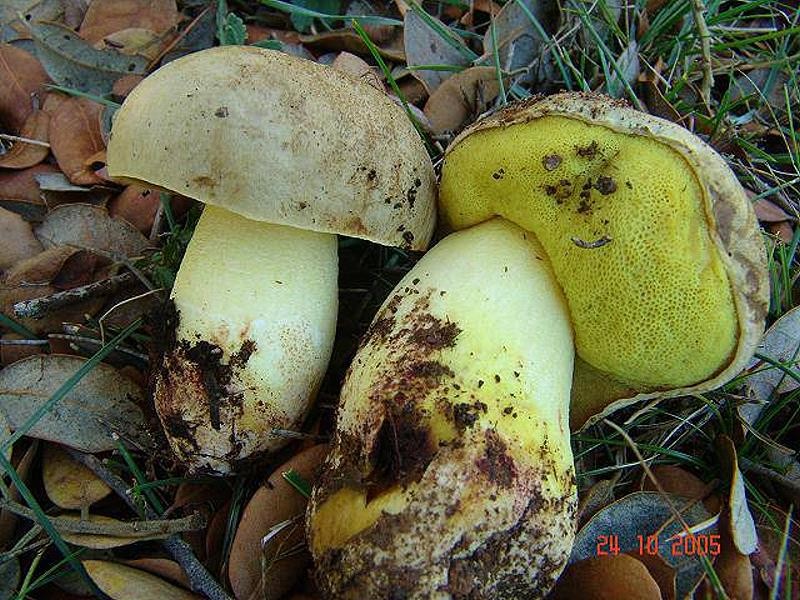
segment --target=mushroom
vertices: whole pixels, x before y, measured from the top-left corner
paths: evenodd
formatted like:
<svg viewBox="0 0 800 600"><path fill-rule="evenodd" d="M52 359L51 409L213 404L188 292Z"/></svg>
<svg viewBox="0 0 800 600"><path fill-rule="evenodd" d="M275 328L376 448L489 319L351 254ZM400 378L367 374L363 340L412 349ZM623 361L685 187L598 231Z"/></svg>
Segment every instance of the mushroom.
<svg viewBox="0 0 800 600"><path fill-rule="evenodd" d="M749 201L722 159L707 145L678 126L638 112L603 96L565 94L512 105L469 128L450 145L443 163L439 213L450 229L463 229L441 240L408 274L378 312L346 378L330 455L312 496L307 517L310 542L320 584L327 595L338 598L386 597L396 589L406 598L540 598L546 595L567 561L573 541L576 488L570 445L569 411L579 412L578 424L619 406L623 398L674 394L721 385L745 365L763 328L768 298L765 254ZM593 364L595 380L579 374Z"/></svg>
<svg viewBox="0 0 800 600"><path fill-rule="evenodd" d="M337 233L416 250L424 249L432 234L435 217L433 168L423 143L402 110L375 88L334 69L278 52L249 47L226 46L194 53L158 69L133 90L115 117L107 155L108 173L118 181L155 187L194 198L207 204L182 263L171 296L175 309L162 363L155 373L154 405L173 451L192 471L233 472L245 461L280 448L288 439L278 431L300 428L327 367L335 331L337 304ZM388 139L393 151L384 151Z"/></svg>
<svg viewBox="0 0 800 600"><path fill-rule="evenodd" d="M579 429L634 401L703 392L721 387L747 365L762 335L769 301L769 284L765 251L752 206L732 171L715 151L681 126L628 108L626 104L600 95L567 93L513 105L469 127L450 144L442 171L439 212L446 228L458 230L500 215L534 233L542 244L569 305L577 353L571 408L572 429Z"/></svg>

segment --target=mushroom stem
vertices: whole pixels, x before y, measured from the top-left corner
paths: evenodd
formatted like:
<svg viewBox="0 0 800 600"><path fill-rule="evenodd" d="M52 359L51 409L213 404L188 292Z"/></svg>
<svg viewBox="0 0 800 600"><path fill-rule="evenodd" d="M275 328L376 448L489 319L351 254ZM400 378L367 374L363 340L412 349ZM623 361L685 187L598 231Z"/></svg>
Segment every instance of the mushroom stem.
<svg viewBox="0 0 800 600"><path fill-rule="evenodd" d="M336 236L250 220L219 207L206 206L180 267L172 294L177 316L174 334L156 376L155 405L171 447L192 471L230 472L238 462L259 453L275 450L287 442L284 436L271 436L271 429L294 429L300 427L327 367L335 331L337 304L337 259Z"/></svg>
<svg viewBox="0 0 800 600"><path fill-rule="evenodd" d="M395 595L410 598L523 598L543 596L561 572L573 544L576 493L568 417L574 350L567 305L541 247L533 235L503 219L495 219L447 237L422 258L394 290L374 321L344 383L332 450L314 493L308 518L311 549L325 594L333 598L381 598Z"/></svg>

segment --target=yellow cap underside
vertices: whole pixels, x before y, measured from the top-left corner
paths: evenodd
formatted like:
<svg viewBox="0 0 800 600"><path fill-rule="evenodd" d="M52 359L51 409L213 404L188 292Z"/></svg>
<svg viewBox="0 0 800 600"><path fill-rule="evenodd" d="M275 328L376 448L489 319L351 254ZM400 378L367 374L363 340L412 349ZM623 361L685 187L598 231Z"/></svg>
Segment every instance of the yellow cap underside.
<svg viewBox="0 0 800 600"><path fill-rule="evenodd" d="M675 151L649 138L618 133L611 129L560 116L547 116L526 124L475 132L451 151L444 165L441 198L442 217L454 229L462 229L500 214L536 234L546 251L569 304L578 354L587 362L621 380L636 385L674 387L690 385L708 378L727 364L737 345L738 326L729 281L707 229L703 193L688 163Z"/></svg>

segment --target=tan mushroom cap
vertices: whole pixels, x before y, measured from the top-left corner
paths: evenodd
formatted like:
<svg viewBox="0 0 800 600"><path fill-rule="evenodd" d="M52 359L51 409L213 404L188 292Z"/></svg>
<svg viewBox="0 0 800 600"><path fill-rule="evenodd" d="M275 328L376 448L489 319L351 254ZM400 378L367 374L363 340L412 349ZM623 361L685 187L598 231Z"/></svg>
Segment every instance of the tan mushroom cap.
<svg viewBox="0 0 800 600"><path fill-rule="evenodd" d="M336 233L416 250L426 249L435 223L435 178L431 162L421 139L404 112L382 92L355 78L326 66L278 52L253 47L225 46L190 54L157 70L134 89L116 115L107 157L109 175L121 181L146 183L228 209L251 219L321 232Z"/></svg>
<svg viewBox="0 0 800 600"><path fill-rule="evenodd" d="M439 210L447 228L461 229L500 215L533 232L542 243L569 304L577 351L571 410L572 425L576 429L636 400L711 390L730 380L747 364L761 336L768 305L768 281L765 252L752 207L731 169L712 148L678 125L629 108L626 104L598 95L567 93L511 105L467 129L451 143L444 161Z"/></svg>

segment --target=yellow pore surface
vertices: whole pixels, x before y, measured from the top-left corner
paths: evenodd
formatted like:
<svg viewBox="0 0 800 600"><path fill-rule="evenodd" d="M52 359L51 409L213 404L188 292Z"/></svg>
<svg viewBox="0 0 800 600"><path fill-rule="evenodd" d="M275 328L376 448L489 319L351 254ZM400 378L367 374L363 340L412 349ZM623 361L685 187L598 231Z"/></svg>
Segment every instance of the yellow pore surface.
<svg viewBox="0 0 800 600"><path fill-rule="evenodd" d="M728 277L709 234L703 192L690 166L677 152L651 138L616 132L608 128L560 116L545 116L529 123L474 132L450 152L444 164L440 198L442 215L448 226L459 230L499 214L533 232L541 241L568 301L578 354L588 363L631 385L666 387L690 386L711 376L729 363L737 345L738 325Z"/></svg>

